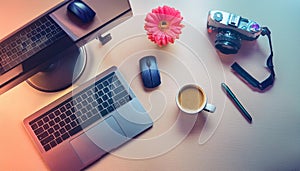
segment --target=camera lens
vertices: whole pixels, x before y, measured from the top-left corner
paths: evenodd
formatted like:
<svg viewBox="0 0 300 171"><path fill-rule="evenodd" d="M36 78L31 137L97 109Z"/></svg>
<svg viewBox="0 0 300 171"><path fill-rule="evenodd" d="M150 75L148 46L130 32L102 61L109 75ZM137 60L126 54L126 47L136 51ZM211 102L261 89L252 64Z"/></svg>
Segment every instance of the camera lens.
<svg viewBox="0 0 300 171"><path fill-rule="evenodd" d="M220 30L216 36L215 45L215 46L219 51L225 54L233 54L237 53L241 46L241 39L238 34L232 31L228 30Z"/></svg>

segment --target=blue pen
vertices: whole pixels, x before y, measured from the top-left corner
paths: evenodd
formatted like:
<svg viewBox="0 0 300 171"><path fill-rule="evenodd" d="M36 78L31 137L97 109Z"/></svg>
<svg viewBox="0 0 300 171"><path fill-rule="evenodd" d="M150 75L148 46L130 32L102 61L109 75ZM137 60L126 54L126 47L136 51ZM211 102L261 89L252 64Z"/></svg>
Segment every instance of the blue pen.
<svg viewBox="0 0 300 171"><path fill-rule="evenodd" d="M252 121L252 117L250 115L239 101L230 89L225 83L222 83L221 85L224 89L226 92L228 96L236 105L240 111L247 120L251 123Z"/></svg>

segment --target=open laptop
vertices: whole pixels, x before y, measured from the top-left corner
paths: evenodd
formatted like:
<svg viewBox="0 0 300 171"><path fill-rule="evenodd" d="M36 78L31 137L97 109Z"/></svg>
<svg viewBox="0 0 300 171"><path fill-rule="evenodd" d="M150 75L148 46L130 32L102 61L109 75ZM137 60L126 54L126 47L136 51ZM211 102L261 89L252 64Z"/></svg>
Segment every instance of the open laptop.
<svg viewBox="0 0 300 171"><path fill-rule="evenodd" d="M57 0L49 2L38 2L34 0L28 0L27 4L39 4L41 7L32 11L29 7L26 8L15 6L14 10L0 11L6 14L2 21L6 21L7 29L0 28L0 94L7 92L8 90L38 73L51 65L62 61L60 54L75 46L79 47L83 46L90 41L105 34L111 29L130 18L133 15L129 0L83 0L97 13L92 22L83 24L77 18L68 12L67 7L73 0ZM65 80L65 74L58 74L54 82L62 82L59 80ZM22 11L27 14L22 19L13 22L19 15L18 11ZM43 83L50 79L35 80L35 84ZM41 88L35 85L39 90L52 91L56 89ZM69 63L63 63L66 69L73 66ZM70 57L66 55L69 59L77 60L77 56L73 57L71 53ZM66 87L64 85L57 89L62 89ZM17 24L25 22L27 24ZM68 73L69 76L74 73ZM66 85L69 86L71 82ZM8 4L13 4L8 2ZM59 87L60 85L55 85Z"/></svg>
<svg viewBox="0 0 300 171"><path fill-rule="evenodd" d="M153 126L153 122L140 102L133 92L129 85L115 66L108 69L91 80L87 82L28 117L24 119L24 124L26 129L34 143L38 151L51 170L61 170L65 171L70 170L74 171L83 169L97 160L109 152L117 148Z"/></svg>

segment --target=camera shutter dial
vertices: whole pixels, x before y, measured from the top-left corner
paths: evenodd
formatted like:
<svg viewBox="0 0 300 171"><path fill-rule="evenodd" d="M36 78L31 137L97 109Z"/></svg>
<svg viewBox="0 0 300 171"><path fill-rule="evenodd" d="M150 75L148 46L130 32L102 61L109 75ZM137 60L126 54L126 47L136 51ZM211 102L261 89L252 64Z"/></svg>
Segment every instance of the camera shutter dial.
<svg viewBox="0 0 300 171"><path fill-rule="evenodd" d="M214 20L218 22L222 21L223 17L223 14L220 12L216 12L213 17Z"/></svg>

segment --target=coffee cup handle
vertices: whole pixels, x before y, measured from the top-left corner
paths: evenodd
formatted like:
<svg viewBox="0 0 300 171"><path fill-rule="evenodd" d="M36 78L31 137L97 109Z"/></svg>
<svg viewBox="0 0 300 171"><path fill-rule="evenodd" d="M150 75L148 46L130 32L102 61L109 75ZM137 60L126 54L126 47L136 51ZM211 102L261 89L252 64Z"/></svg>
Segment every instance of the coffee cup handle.
<svg viewBox="0 0 300 171"><path fill-rule="evenodd" d="M216 107L214 105L207 103L205 107L204 106L204 110L209 112L214 113L216 109Z"/></svg>

